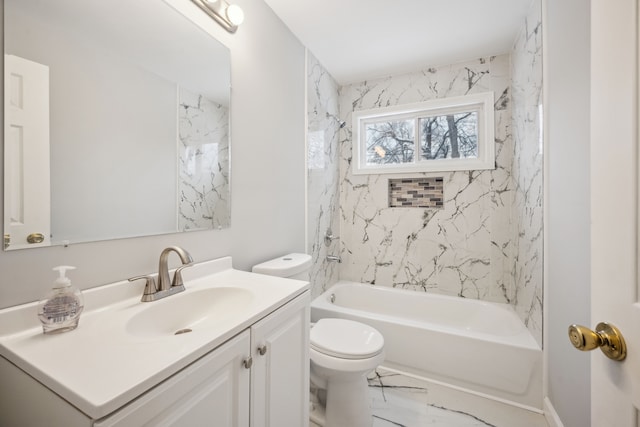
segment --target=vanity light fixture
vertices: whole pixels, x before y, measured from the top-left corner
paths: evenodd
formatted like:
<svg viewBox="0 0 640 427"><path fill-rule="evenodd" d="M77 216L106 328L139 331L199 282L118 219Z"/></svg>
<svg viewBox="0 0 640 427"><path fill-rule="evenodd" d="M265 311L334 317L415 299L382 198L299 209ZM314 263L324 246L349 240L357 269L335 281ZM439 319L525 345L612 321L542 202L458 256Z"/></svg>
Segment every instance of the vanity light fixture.
<svg viewBox="0 0 640 427"><path fill-rule="evenodd" d="M244 11L237 5L230 4L225 0L191 0L197 5L206 13L228 31L234 34L238 27L244 20Z"/></svg>

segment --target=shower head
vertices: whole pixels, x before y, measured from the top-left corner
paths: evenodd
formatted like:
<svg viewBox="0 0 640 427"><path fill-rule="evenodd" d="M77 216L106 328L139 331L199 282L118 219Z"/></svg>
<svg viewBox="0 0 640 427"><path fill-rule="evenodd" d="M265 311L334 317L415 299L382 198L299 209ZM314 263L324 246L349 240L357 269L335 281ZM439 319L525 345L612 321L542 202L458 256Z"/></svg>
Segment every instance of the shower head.
<svg viewBox="0 0 640 427"><path fill-rule="evenodd" d="M336 116L333 115L328 112L326 112L326 117L329 119L335 120L338 124L340 129L344 128L347 122L339 120Z"/></svg>

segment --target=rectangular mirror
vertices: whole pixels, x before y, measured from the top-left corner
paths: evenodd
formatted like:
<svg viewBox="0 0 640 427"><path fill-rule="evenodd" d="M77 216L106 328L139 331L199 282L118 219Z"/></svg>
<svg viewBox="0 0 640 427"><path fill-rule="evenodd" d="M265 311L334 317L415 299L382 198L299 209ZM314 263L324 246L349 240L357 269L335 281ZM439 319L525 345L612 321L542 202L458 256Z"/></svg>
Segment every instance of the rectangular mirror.
<svg viewBox="0 0 640 427"><path fill-rule="evenodd" d="M230 221L229 150L230 53L228 49L166 3L155 0L113 0L108 2L93 0L4 0L5 119L4 140L5 165L4 182L4 246L6 250L227 227Z"/></svg>

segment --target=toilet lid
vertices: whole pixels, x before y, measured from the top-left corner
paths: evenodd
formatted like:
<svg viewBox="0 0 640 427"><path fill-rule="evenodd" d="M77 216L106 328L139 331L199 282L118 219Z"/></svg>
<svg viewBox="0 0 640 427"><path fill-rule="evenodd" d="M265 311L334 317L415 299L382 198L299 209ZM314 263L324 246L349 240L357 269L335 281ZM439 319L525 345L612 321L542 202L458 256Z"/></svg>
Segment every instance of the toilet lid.
<svg viewBox="0 0 640 427"><path fill-rule="evenodd" d="M310 335L311 348L317 351L330 356L346 359L363 359L375 356L382 351L384 344L383 336L375 329L367 325L354 321L343 319L326 318L320 320L311 328Z"/></svg>

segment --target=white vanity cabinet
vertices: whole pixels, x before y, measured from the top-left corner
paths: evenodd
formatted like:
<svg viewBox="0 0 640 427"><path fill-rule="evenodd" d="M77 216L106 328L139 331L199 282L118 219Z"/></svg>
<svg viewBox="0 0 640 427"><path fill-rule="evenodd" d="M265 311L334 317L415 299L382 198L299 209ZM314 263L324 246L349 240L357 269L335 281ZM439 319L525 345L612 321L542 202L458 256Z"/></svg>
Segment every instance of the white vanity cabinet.
<svg viewBox="0 0 640 427"><path fill-rule="evenodd" d="M74 407L74 402L65 400L10 362L0 357L0 425L13 426L118 427L162 426L185 427L213 426L218 427L299 427L308 425L309 355L309 291L305 290L292 300L276 309L272 308L235 333L233 337L158 384L107 415L97 420Z"/></svg>
<svg viewBox="0 0 640 427"><path fill-rule="evenodd" d="M250 387L250 372L242 364L248 356L250 337L250 332L246 331L231 340L151 390L115 413L93 424L96 427L195 426L245 427L249 425L249 402L247 398Z"/></svg>
<svg viewBox="0 0 640 427"><path fill-rule="evenodd" d="M309 293L307 292L254 324L251 328L220 347L109 417L94 424L95 427L171 426L178 427L212 426L219 427L301 427L308 424L309 380Z"/></svg>
<svg viewBox="0 0 640 427"><path fill-rule="evenodd" d="M262 319L251 327L251 340L253 365L251 371L251 427L300 427L308 425L309 415L309 314L308 291L281 309L275 314Z"/></svg>

